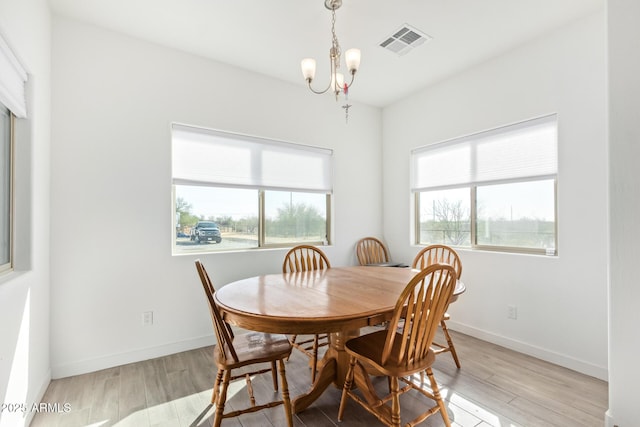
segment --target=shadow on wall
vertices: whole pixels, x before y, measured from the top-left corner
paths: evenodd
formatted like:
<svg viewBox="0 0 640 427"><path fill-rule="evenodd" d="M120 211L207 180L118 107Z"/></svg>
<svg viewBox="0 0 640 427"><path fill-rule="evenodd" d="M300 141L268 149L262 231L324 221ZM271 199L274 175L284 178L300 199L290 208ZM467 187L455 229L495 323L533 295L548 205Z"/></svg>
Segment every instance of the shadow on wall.
<svg viewBox="0 0 640 427"><path fill-rule="evenodd" d="M0 402L4 403L0 416L0 427L26 426L30 414L31 404L27 403L30 359L30 343L31 291L28 287L25 293L22 297L13 296L4 300L14 301L17 299L25 302L11 307L3 307L1 321L2 327L2 345L3 349L0 355L0 385L4 388L0 389ZM11 319L17 319L21 318L20 324L12 324ZM13 355L11 359L6 359L13 349Z"/></svg>

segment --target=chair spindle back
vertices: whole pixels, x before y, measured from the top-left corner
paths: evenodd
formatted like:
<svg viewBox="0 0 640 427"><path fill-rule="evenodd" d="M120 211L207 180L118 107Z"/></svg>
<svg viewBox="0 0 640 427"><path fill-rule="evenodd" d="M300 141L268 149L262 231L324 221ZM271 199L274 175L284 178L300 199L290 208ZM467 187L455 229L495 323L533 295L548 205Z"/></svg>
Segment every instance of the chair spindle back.
<svg viewBox="0 0 640 427"><path fill-rule="evenodd" d="M427 355L436 332L456 285L456 272L452 266L444 264L434 264L422 270L412 278L400 296L395 307L394 316L390 323L382 355L382 364L386 363L390 358L396 362L397 366L408 366L414 361L423 359Z"/></svg>
<svg viewBox="0 0 640 427"><path fill-rule="evenodd" d="M390 261L389 253L385 245L378 239L374 237L366 237L359 240L356 246L356 254L360 265L364 265L388 262Z"/></svg>
<svg viewBox="0 0 640 427"><path fill-rule="evenodd" d="M200 260L196 260L195 264L208 300L212 320L217 341L219 354L226 361L230 356L234 362L238 362L238 357L233 344L234 335L229 325L224 321L216 304L214 299L215 289L204 266Z"/></svg>
<svg viewBox="0 0 640 427"><path fill-rule="evenodd" d="M413 261L412 268L421 270L430 265L438 263L451 265L455 270L458 279L460 279L462 272L462 264L456 251L451 247L444 245L431 245L422 249L416 256Z"/></svg>
<svg viewBox="0 0 640 427"><path fill-rule="evenodd" d="M330 268L330 263L326 255L322 250L310 245L300 245L291 249L285 256L282 268L283 273L294 272L301 272L315 270L322 270Z"/></svg>

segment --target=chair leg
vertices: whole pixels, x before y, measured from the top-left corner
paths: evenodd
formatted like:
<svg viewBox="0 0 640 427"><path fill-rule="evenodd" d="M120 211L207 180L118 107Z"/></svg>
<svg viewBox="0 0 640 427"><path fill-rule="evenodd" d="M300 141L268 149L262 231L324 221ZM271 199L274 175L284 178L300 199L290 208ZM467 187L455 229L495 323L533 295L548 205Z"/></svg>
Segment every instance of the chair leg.
<svg viewBox="0 0 640 427"><path fill-rule="evenodd" d="M282 384L282 395L283 405L285 409L285 414L287 419L287 423L288 427L292 427L293 425L292 407L288 387L288 383L286 377L284 360L280 359L279 364L280 371Z"/></svg>
<svg viewBox="0 0 640 427"><path fill-rule="evenodd" d="M278 384L276 368L276 363L277 362L273 361L271 363L271 368L272 380L274 391L278 391Z"/></svg>
<svg viewBox="0 0 640 427"><path fill-rule="evenodd" d="M448 331L445 320L441 320L441 327L445 337L448 344L449 349L451 353L455 363L459 370L461 366L456 352L455 347Z"/></svg>
<svg viewBox="0 0 640 427"><path fill-rule="evenodd" d="M316 334L314 337L313 346L312 352L313 356L311 363L312 363L311 374L311 382L314 383L315 381L317 369L318 350L319 344L319 335Z"/></svg>
<svg viewBox="0 0 640 427"><path fill-rule="evenodd" d="M293 345L295 345L297 337L297 335L292 335L289 339L290 343ZM291 354L286 358L286 361L289 361Z"/></svg>
<svg viewBox="0 0 640 427"><path fill-rule="evenodd" d="M427 368L426 372L430 382L433 393L434 399L437 404L446 427L451 427L451 425L445 405L443 400L440 394L439 389L431 368Z"/></svg>
<svg viewBox="0 0 640 427"><path fill-rule="evenodd" d="M338 414L338 421L342 421L344 412L346 405L348 394L351 388L354 375L355 366L356 362L356 358L351 356L349 367L346 376L345 380L342 394Z"/></svg>
<svg viewBox="0 0 640 427"><path fill-rule="evenodd" d="M401 419L399 397L399 382L397 377L390 377L391 391L392 397L391 420L391 427L400 427Z"/></svg>
<svg viewBox="0 0 640 427"><path fill-rule="evenodd" d="M216 379L214 384L212 396L211 401L211 403L215 405L217 403L217 399L221 382L223 377L224 371L225 370L218 369L218 371L216 375Z"/></svg>
<svg viewBox="0 0 640 427"><path fill-rule="evenodd" d="M246 374L245 377L246 388L251 405L251 407L255 407L256 405L256 399L255 399L253 387L251 378L250 374Z"/></svg>
<svg viewBox="0 0 640 427"><path fill-rule="evenodd" d="M222 389L217 397L215 417L214 418L213 427L220 427L223 417L224 410L230 378L231 371L225 369L222 382Z"/></svg>

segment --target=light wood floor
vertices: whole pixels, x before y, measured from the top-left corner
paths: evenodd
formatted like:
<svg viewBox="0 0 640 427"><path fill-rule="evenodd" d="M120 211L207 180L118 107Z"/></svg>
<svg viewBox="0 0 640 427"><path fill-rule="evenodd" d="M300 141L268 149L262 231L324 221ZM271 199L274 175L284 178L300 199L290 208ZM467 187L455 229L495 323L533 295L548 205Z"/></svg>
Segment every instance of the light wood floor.
<svg viewBox="0 0 640 427"><path fill-rule="evenodd" d="M570 427L602 426L607 405L607 383L459 333L452 332L463 368L457 370L449 354L439 355L434 368L435 377L440 385L453 425L467 427L555 426ZM51 383L44 398L47 403L69 403L72 409L67 413L37 413L31 427L171 426L211 426L212 411L207 412L198 422L193 423L209 404L215 373L212 361L213 346L87 374L56 380ZM375 418L352 401L348 403L344 421L339 425L336 418L341 391L331 387L312 406L294 417L295 426L324 427L336 426L355 427L381 425ZM223 421L222 426L248 427L285 426L283 407L279 407ZM292 398L309 388L310 377L307 360L295 350L287 366L287 374ZM413 391L400 398L404 423L423 410L424 398ZM272 398L271 378L268 373L253 381L256 398ZM238 383L229 396L227 410L242 407L247 400L243 383ZM420 426L443 426L441 417L435 414ZM386 380L380 379L376 386L386 391Z"/></svg>

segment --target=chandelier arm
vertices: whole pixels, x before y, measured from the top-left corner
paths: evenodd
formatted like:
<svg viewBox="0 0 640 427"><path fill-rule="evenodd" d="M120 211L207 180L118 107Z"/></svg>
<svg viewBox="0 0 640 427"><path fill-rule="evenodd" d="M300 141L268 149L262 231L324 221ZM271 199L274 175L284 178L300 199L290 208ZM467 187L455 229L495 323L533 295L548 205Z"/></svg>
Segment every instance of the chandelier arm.
<svg viewBox="0 0 640 427"><path fill-rule="evenodd" d="M351 72L351 79L349 83L347 85L347 89L351 88L352 84L353 85L355 78L355 72Z"/></svg>
<svg viewBox="0 0 640 427"><path fill-rule="evenodd" d="M321 94L325 93L330 89L332 89L332 83L330 80L329 84L324 90L320 91L314 89L311 85L311 80L307 78L308 87L313 93L317 94ZM349 83L347 85L347 89L351 88L354 82L355 78L355 72L351 73L351 79ZM340 92L344 89L340 88ZM334 90L335 92L335 87Z"/></svg>
<svg viewBox="0 0 640 427"><path fill-rule="evenodd" d="M311 80L308 79L307 81L308 83L308 87L313 93L318 94L322 94L327 92L331 87L331 81L329 84L324 90L320 91L318 91L312 88L311 84Z"/></svg>
<svg viewBox="0 0 640 427"><path fill-rule="evenodd" d="M325 93L330 89L332 89L332 84L335 85L335 82L333 77L337 71L335 59L333 56L333 49L331 49L329 56L331 66L330 75L330 80L328 86L324 90L320 91L315 90L311 86L311 79L307 79L309 89L316 94L321 94ZM332 91L335 92L335 86Z"/></svg>

